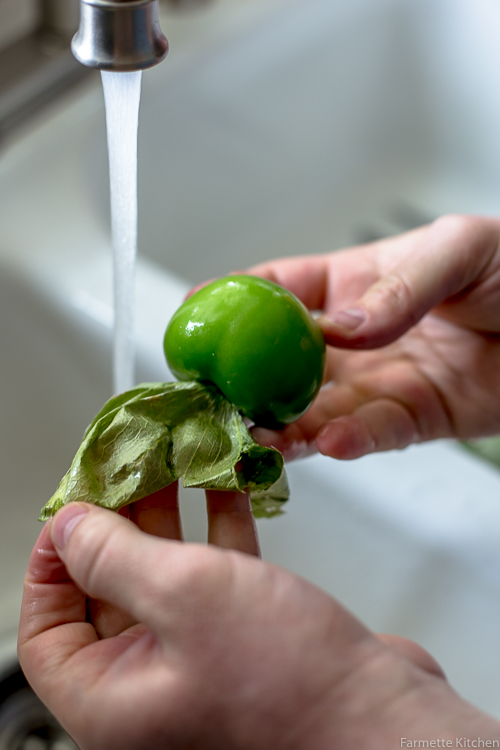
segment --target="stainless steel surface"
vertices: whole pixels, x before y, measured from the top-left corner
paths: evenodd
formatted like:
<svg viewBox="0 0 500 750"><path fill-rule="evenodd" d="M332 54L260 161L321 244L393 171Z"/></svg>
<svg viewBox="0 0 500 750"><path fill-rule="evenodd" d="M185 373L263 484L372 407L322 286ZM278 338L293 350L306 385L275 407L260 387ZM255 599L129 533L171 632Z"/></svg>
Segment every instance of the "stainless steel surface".
<svg viewBox="0 0 500 750"><path fill-rule="evenodd" d="M88 73L75 61L70 48L71 37L78 27L78 0L37 0L31 4L31 16L25 11L25 23L19 27L17 35L5 36L11 43L4 43L4 19L0 12L0 140L13 132L28 118L48 105L57 97L82 79ZM6 16L22 19L18 10L11 9L8 0L3 7ZM24 1L22 5L29 8Z"/></svg>
<svg viewBox="0 0 500 750"><path fill-rule="evenodd" d="M158 0L81 0L80 9L80 25L72 43L72 49L76 58L84 65L102 70L126 72L140 70L152 67L164 59L168 51L168 43L160 28L158 14Z"/></svg>
<svg viewBox="0 0 500 750"><path fill-rule="evenodd" d="M174 7L178 8L187 9L196 8L200 6L207 5L215 0L165 0L168 4Z"/></svg>

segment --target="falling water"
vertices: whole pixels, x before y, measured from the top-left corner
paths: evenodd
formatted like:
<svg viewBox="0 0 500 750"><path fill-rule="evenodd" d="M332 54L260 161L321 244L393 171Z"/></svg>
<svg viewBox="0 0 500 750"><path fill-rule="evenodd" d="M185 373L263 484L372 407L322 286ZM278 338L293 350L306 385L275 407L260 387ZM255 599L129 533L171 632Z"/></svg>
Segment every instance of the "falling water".
<svg viewBox="0 0 500 750"><path fill-rule="evenodd" d="M134 295L135 264L137 252L137 141L139 108L141 88L141 72L123 73L102 71L102 75L106 112L111 194L111 213L113 244L114 286L114 358L113 370L114 392L120 393L133 387L135 383Z"/></svg>

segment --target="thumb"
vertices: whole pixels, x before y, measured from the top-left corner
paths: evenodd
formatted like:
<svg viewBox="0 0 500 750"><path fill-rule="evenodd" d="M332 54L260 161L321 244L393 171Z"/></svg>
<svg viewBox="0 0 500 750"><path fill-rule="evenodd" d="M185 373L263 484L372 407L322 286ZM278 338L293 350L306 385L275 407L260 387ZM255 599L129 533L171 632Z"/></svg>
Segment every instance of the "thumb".
<svg viewBox="0 0 500 750"><path fill-rule="evenodd" d="M356 300L343 309L317 319L328 345L346 348L375 348L390 344L421 320L424 315L444 301L461 293L480 278L498 247L500 225L497 220L477 217L459 216L446 216L425 227L371 246L365 249L373 254L374 265L379 268L379 278ZM353 253L352 275L356 276L355 257Z"/></svg>
<svg viewBox="0 0 500 750"><path fill-rule="evenodd" d="M50 526L51 539L71 578L89 597L105 601L124 610L133 616L136 621L144 622L158 632L165 628L165 615L171 598L182 588L185 599L189 598L189 581L195 577L199 580L199 566L193 564L193 550L177 541L161 539L142 532L129 520L116 513L85 503L72 503L58 511ZM204 554L204 548L200 550L194 554Z"/></svg>

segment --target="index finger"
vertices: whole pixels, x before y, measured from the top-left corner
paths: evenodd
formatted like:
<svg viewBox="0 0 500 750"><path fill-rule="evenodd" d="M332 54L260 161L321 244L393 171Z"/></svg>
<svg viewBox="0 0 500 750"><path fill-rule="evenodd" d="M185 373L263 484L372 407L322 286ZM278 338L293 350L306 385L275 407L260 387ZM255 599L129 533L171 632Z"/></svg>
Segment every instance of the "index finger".
<svg viewBox="0 0 500 750"><path fill-rule="evenodd" d="M18 640L19 655L22 663L26 651L42 654L46 652L51 655L44 658L44 669L49 671L58 669L59 664L84 647L98 641L98 636L92 625L87 622L86 597L70 577L51 539L49 530L51 522L46 522L31 554L25 579ZM50 646L54 640L52 634L56 628L58 633L58 648L51 650ZM39 643L37 649L30 644Z"/></svg>
<svg viewBox="0 0 500 750"><path fill-rule="evenodd" d="M286 288L299 298L309 310L323 310L328 290L328 266L329 254L319 255L292 257L274 260L253 266L245 272L274 282Z"/></svg>

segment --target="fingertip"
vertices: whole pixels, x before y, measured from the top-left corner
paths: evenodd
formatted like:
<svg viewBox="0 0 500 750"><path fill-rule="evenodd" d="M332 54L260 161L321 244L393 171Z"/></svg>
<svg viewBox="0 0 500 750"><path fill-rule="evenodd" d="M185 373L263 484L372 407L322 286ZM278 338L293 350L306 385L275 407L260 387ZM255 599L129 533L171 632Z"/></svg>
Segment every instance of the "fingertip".
<svg viewBox="0 0 500 750"><path fill-rule="evenodd" d="M360 307L347 308L349 309L340 310L330 316L326 315L322 315L317 318L317 322L321 329L327 333L333 331L344 335L348 335L360 329L366 322L368 318L368 312Z"/></svg>
<svg viewBox="0 0 500 750"><path fill-rule="evenodd" d="M251 432L254 439L260 445L276 449L282 454L286 461L290 461L308 456L315 451L314 444L309 442L298 424L290 424L282 430L276 431L265 428L257 427L252 428Z"/></svg>
<svg viewBox="0 0 500 750"><path fill-rule="evenodd" d="M184 298L184 302L185 301L187 300L197 292L209 284L216 280L216 277L209 279L198 284L191 288L186 294Z"/></svg>
<svg viewBox="0 0 500 750"><path fill-rule="evenodd" d="M334 347L348 349L363 349L379 346L373 334L371 320L367 311L361 307L357 307L339 311L331 315L322 315L317 317L316 321L323 335L326 345Z"/></svg>
<svg viewBox="0 0 500 750"><path fill-rule="evenodd" d="M280 445L282 442L282 436L280 432L262 427L255 426L250 430L254 439L260 445L280 449Z"/></svg>
<svg viewBox="0 0 500 750"><path fill-rule="evenodd" d="M358 349L380 348L394 342L416 324L430 308L421 303L414 287L418 287L419 279L407 280L404 274L394 272L380 278L366 290L363 296L348 308L339 310L334 313L320 316L317 320L327 344L343 348Z"/></svg>
<svg viewBox="0 0 500 750"><path fill-rule="evenodd" d="M319 430L315 441L318 451L323 455L342 460L352 460L373 452L375 448L375 442L360 419L352 415L347 415L328 422Z"/></svg>
<svg viewBox="0 0 500 750"><path fill-rule="evenodd" d="M57 512L51 526L51 537L57 554L63 562L68 575L81 591L91 598L102 600L130 613L136 620L141 619L128 608L131 601L139 598L139 592L143 593L147 581L156 567L157 551L157 542L139 530L133 522L114 511L83 502L69 504Z"/></svg>
<svg viewBox="0 0 500 750"><path fill-rule="evenodd" d="M91 508L89 504L82 502L74 502L62 507L53 518L49 529L51 539L56 549L63 551L71 535L76 527L84 518L89 512Z"/></svg>

